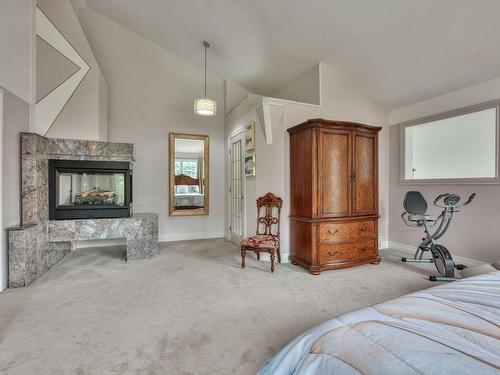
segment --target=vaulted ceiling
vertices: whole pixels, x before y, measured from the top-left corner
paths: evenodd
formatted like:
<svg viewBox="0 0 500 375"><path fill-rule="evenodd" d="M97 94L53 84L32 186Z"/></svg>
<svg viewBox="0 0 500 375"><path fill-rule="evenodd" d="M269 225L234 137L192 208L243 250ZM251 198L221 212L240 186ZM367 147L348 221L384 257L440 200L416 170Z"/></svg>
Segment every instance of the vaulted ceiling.
<svg viewBox="0 0 500 375"><path fill-rule="evenodd" d="M270 95L319 61L332 65L357 81L371 97L391 109L500 76L500 21L500 1L494 0L166 0L86 0L88 7L142 36L195 65L203 66L202 40L208 40L212 45L209 51L209 71L221 78L229 78L257 94Z"/></svg>

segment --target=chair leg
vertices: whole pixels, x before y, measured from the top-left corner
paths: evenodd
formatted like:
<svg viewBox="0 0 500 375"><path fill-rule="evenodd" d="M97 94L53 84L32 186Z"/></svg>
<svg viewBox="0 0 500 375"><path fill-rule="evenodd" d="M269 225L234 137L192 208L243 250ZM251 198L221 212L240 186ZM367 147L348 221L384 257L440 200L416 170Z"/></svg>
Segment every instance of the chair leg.
<svg viewBox="0 0 500 375"><path fill-rule="evenodd" d="M245 261L246 251L246 247L242 245L241 248L241 252L242 262L241 264L243 269L245 266Z"/></svg>
<svg viewBox="0 0 500 375"><path fill-rule="evenodd" d="M280 248L278 245L277 249L278 263L282 264L281 263L281 257Z"/></svg>
<svg viewBox="0 0 500 375"><path fill-rule="evenodd" d="M271 272L274 272L274 266L275 258L275 254L274 250L273 250L270 255L271 257Z"/></svg>
<svg viewBox="0 0 500 375"><path fill-rule="evenodd" d="M257 248L255 251L256 252L257 260L260 260L260 252Z"/></svg>

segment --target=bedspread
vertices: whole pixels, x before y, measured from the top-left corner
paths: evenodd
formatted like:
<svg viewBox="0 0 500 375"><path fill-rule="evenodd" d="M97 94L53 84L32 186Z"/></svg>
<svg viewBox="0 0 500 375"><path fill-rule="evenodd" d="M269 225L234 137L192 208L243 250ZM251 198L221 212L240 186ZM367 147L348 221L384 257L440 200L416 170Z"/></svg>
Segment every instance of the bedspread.
<svg viewBox="0 0 500 375"><path fill-rule="evenodd" d="M203 207L204 205L204 194L190 193L188 194L176 194L174 195L175 207Z"/></svg>
<svg viewBox="0 0 500 375"><path fill-rule="evenodd" d="M483 375L500 373L500 271L442 285L348 313L314 327L292 341L265 364L258 374L296 375L303 374L382 374L468 374Z"/></svg>

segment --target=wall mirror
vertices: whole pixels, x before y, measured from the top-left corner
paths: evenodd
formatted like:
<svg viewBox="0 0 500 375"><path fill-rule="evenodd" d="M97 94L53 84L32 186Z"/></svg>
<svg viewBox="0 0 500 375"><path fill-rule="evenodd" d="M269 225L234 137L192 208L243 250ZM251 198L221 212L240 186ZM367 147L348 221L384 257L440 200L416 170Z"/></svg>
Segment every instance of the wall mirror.
<svg viewBox="0 0 500 375"><path fill-rule="evenodd" d="M209 211L209 136L203 135L198 135L170 133L170 144L169 183L170 187L169 192L169 216L208 215Z"/></svg>

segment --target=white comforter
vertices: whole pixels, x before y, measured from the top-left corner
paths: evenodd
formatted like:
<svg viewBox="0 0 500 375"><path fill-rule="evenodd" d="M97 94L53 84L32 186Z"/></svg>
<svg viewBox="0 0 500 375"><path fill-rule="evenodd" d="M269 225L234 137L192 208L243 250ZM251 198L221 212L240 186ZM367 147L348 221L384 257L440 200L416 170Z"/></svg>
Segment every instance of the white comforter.
<svg viewBox="0 0 500 375"><path fill-rule="evenodd" d="M204 205L204 194L192 193L189 193L185 194L175 194L174 197L175 207L203 207Z"/></svg>
<svg viewBox="0 0 500 375"><path fill-rule="evenodd" d="M343 315L319 325L296 338L265 364L258 374L295 374L333 374L337 375L354 374L437 374L472 374L477 375L500 374L500 271L462 280L415 293Z"/></svg>

